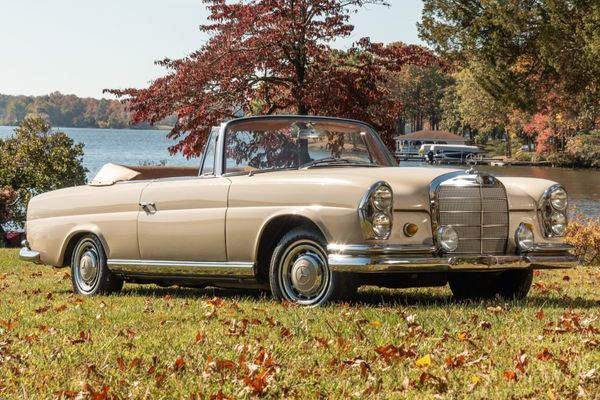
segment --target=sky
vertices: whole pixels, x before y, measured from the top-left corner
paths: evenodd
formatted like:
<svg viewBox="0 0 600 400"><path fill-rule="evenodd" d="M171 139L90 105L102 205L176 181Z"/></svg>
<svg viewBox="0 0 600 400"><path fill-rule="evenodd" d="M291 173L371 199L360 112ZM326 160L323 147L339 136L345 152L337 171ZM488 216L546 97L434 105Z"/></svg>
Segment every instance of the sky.
<svg viewBox="0 0 600 400"><path fill-rule="evenodd" d="M180 58L199 48L207 38L197 28L206 21L208 13L200 0L0 0L0 93L15 95L42 95L57 91L66 94L75 94L82 97L110 97L102 94L102 88L146 87L148 83L164 74L164 69L154 65L154 61L165 58ZM422 0L388 0L392 7L368 6L352 16L351 23L356 27L352 37L335 42L337 48L348 48L356 39L367 36L376 42L387 43L397 41L408 43L423 44L418 37L416 23L421 18Z"/></svg>

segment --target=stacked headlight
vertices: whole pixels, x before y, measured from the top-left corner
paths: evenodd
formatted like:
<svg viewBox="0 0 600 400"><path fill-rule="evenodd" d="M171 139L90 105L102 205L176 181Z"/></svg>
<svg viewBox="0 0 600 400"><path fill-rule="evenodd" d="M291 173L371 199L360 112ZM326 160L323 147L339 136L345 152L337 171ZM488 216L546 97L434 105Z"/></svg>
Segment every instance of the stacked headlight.
<svg viewBox="0 0 600 400"><path fill-rule="evenodd" d="M366 239L372 239L381 240L388 239L392 231L393 219L393 193L391 187L385 182L376 182L367 192L363 198L359 207L359 217L363 234Z"/></svg>
<svg viewBox="0 0 600 400"><path fill-rule="evenodd" d="M565 235L568 221L567 216L568 197L566 191L562 186L557 184L552 186L545 192L540 201L540 207L542 215L542 220L544 231L546 237L561 237Z"/></svg>

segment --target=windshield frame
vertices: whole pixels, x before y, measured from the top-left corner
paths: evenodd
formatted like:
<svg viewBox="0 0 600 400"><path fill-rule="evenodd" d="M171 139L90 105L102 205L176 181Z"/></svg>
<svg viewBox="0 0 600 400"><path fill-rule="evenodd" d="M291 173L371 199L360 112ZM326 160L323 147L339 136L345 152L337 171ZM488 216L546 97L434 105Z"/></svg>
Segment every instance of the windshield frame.
<svg viewBox="0 0 600 400"><path fill-rule="evenodd" d="M300 121L304 122L307 121L350 123L358 126L364 129L370 137L370 140L374 141L376 146L379 146L383 157L388 165L374 164L366 164L362 166L354 164L343 166L347 168L355 167L372 167L376 166L387 167L397 167L398 164L385 145L377 132L373 127L366 123L356 120L342 118L315 116L280 115L274 116L258 116L238 118L222 124L221 133L219 136L220 142L218 144L221 156L219 165L220 169L219 174L223 176L253 175L249 172L240 172L238 171L226 173L226 167L227 157L225 156L226 136L233 125L263 120L280 120L293 122ZM288 168L268 169L264 171L273 172L296 170L302 170L301 165L297 168ZM339 168L341 164L335 163L329 165L323 164L320 168L335 167ZM367 148L370 157L374 159L373 154L374 149L369 146ZM256 170L253 172L259 172L263 170Z"/></svg>

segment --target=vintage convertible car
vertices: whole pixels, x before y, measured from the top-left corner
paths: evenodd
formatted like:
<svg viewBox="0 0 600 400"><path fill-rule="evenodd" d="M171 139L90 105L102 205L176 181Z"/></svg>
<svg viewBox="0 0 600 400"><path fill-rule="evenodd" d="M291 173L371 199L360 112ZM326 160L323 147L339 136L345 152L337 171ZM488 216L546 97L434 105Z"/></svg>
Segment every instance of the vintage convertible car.
<svg viewBox="0 0 600 400"><path fill-rule="evenodd" d="M359 285L377 285L396 288L449 285L456 298L500 296L525 297L531 285L533 269L574 267L575 261L563 239L567 225L567 194L561 185L547 180L523 178L500 178L470 170L427 168L399 168L374 129L358 121L322 117L276 116L244 118L230 121L212 130L198 169L170 167L127 167L108 163L88 185L54 191L34 197L29 204L26 227L27 239L20 253L21 259L58 266L70 265L74 291L86 295L119 291L124 281L165 285L270 288L275 298L312 306L353 295Z"/></svg>

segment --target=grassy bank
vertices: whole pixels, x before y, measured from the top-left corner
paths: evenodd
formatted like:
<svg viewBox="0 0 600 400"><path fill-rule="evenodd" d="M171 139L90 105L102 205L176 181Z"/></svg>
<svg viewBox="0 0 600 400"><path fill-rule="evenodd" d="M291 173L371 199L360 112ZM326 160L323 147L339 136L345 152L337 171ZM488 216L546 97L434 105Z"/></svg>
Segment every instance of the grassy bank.
<svg viewBox="0 0 600 400"><path fill-rule="evenodd" d="M445 398L574 398L578 396L593 398L600 393L600 297L600 273L597 268L539 273L527 301L496 301L467 304L454 303L447 288L404 290L361 289L357 304L307 310L272 302L268 297L250 292L182 289L127 285L119 296L84 298L72 295L68 270L24 264L18 260L16 250L0 249L0 398L154 398L233 398L260 396L267 398L431 398L438 394Z"/></svg>

